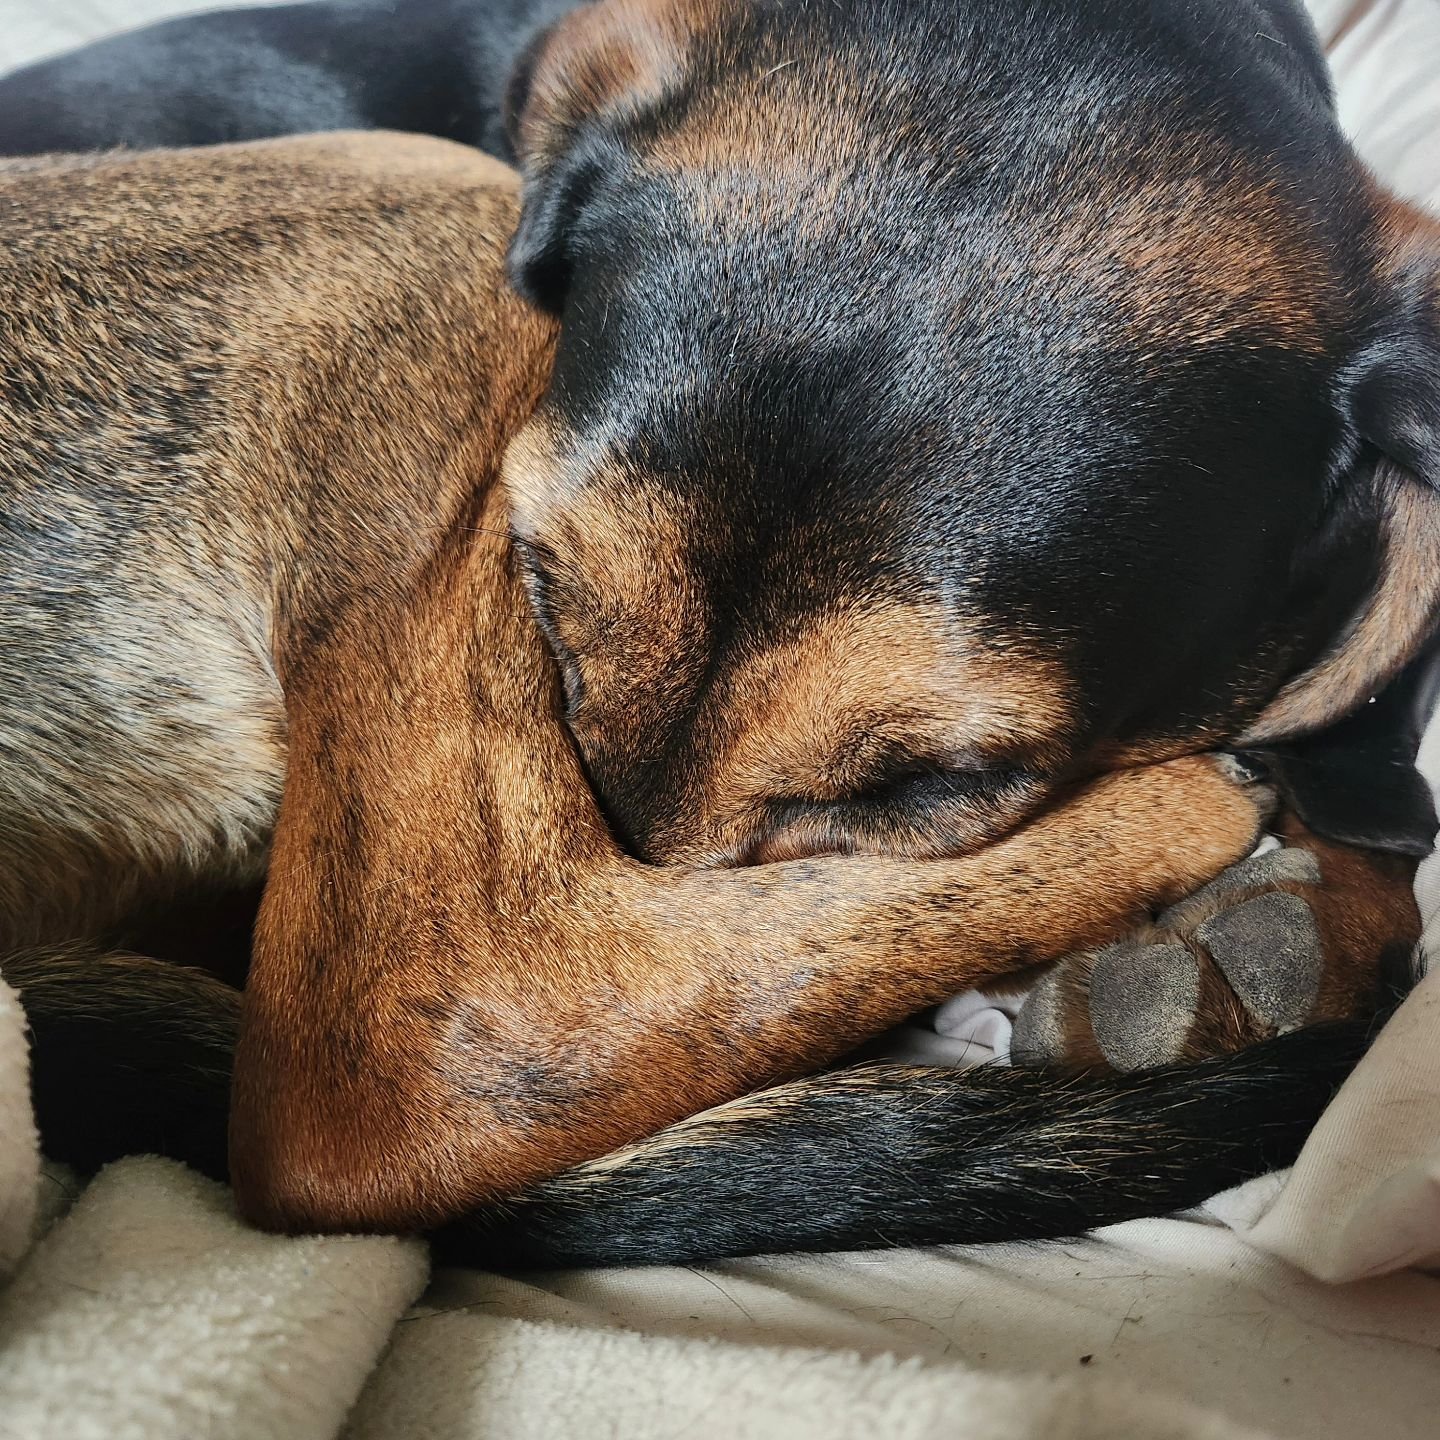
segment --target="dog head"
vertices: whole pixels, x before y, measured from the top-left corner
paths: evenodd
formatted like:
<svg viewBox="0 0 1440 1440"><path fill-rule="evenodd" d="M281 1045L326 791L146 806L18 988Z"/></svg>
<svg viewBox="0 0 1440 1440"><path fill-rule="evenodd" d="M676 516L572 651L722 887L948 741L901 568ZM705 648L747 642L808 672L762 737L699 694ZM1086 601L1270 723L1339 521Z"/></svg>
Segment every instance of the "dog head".
<svg viewBox="0 0 1440 1440"><path fill-rule="evenodd" d="M576 11L539 40L516 77L511 134L526 175L525 212L510 257L521 290L564 322L552 388L507 464L515 533L538 615L562 664L569 723L617 831L646 858L739 862L829 850L953 854L1006 831L1079 773L1114 764L1318 729L1361 703L1400 668L1431 621L1440 562L1429 482L1440 480L1440 300L1417 228L1379 194L1335 128L1323 66L1302 16L1286 2L1194 7L954 4L952 0L604 0Z"/></svg>

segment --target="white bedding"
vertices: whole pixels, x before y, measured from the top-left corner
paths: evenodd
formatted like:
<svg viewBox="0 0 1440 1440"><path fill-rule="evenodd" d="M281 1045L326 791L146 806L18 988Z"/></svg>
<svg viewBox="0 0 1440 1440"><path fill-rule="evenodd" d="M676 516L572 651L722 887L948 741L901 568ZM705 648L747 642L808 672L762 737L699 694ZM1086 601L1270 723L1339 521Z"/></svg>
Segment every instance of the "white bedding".
<svg viewBox="0 0 1440 1440"><path fill-rule="evenodd" d="M785 1440L878 1435L1003 1440L1266 1435L1340 1440L1373 1433L1408 1440L1440 1434L1440 1279L1412 1267L1440 1255L1440 976L1431 976L1325 1120L1292 1177L1271 1177L1217 1200L1203 1217L1136 1222L1068 1246L1015 1246L734 1262L702 1270L579 1272L512 1280L450 1271L430 1277L419 1244L384 1240L281 1240L248 1233L232 1219L225 1191L162 1161L122 1161L89 1187L0 1293L0 1440L235 1440L348 1436L355 1440L478 1440L483 1437L785 1436ZM1342 114L1364 152L1396 189L1440 203L1440 0L1310 0L1339 77ZM0 985L0 1279L21 1260L37 1201L34 1133L25 1099L20 1015ZM199 6L171 0L0 0L0 70L124 26ZM1427 864L1418 883L1433 942L1440 942L1440 858ZM37 1193L44 1214L63 1209L53 1177Z"/></svg>

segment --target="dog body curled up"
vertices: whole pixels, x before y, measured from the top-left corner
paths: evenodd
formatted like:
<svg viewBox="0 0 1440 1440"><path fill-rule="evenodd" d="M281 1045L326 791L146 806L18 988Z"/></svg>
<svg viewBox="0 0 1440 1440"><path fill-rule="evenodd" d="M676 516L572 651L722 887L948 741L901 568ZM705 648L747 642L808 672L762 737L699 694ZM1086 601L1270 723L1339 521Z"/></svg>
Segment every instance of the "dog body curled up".
<svg viewBox="0 0 1440 1440"><path fill-rule="evenodd" d="M257 495L288 494L227 624L230 653L258 656L243 735L285 734L252 804L267 815L284 772L237 1082L232 1155L242 1200L272 1223L438 1224L538 1181L501 1228L481 1217L452 1234L543 1258L675 1258L765 1247L1056 1233L1200 1195L1291 1147L1354 1052L1283 1032L1352 1009L1386 951L1414 934L1404 861L1344 848L1411 850L1427 824L1390 733L1346 730L1357 707L1395 719L1408 664L1432 633L1439 576L1436 241L1425 221L1382 196L1335 128L1322 61L1295 7L1028 6L1020 45L1000 4L760 4L601 0L535 35L512 74L510 139L526 182L508 273L557 327L552 375L517 379L483 439L491 472L509 440L503 499L471 463L437 516L369 464L356 484L332 479L331 448L363 454L371 436L455 463L496 355L519 356L509 333L429 398L433 355L395 361L391 331L410 344L498 302L500 225L468 305L450 303L457 267L441 264L376 291L416 206L375 200L391 229L354 270L359 299L395 303L369 331L287 299L283 315L318 327L288 362L269 307L199 306L194 357L165 372L177 396L236 342L256 347L219 440L303 466L304 486L258 481ZM1281 1038L1192 1074L1086 1080L1057 1112L1050 1079L859 1071L743 1101L555 1181L546 1176L758 1084L809 1068L920 1004L1075 950L1024 1027L1038 1053L1128 1067ZM1206 1020L1146 1050L1094 1008L1115 987L1110 938L1151 899L1241 853L1254 818L1195 753L1234 741L1265 750L1308 828L1290 820L1291 856L1161 919L1154 941ZM508 567L504 639L480 645L441 603L436 533ZM1247 973L1245 934L1274 938L1288 898L1326 925L1278 1010ZM833 1140L871 1126L875 1156L934 1178L914 1202L840 1183L833 1214L803 1208L842 1166ZM289 277L331 267L330 250L293 256L295 225L255 249ZM196 832L219 856L267 824L208 812ZM210 473L153 426L138 433L167 476ZM331 344L325 409L284 424ZM988 1191L987 1106L1004 1141L1005 1204ZM509 299L500 308L547 357L551 332ZM1117 794L1194 788L1200 797L1128 810ZM480 660L532 676L505 689L475 682ZM1279 1140L1233 1118L1261 1094ZM1119 1146L1163 1113L1167 1140ZM165 356L155 338L94 353ZM485 709L497 693L530 695L496 720ZM388 578L410 554L426 588ZM1321 780L1361 774L1342 805ZM1110 855L1109 890L1083 869Z"/></svg>
<svg viewBox="0 0 1440 1440"><path fill-rule="evenodd" d="M4 227L4 661L10 681L0 702L4 974L20 987L36 1034L36 1100L51 1149L84 1163L132 1148L159 1148L233 1175L247 1211L266 1224L404 1228L438 1224L770 1080L804 1071L962 985L1107 937L1148 905L1181 895L1245 850L1260 820L1253 795L1204 758L1102 780L1020 834L968 858L932 863L859 856L704 871L641 865L619 851L599 814L561 718L560 686L514 562L500 459L546 385L554 328L503 286L503 255L518 205L510 173L471 150L417 137L340 135L221 150L14 163L0 172ZM243 884L266 874L238 1054L228 1163L222 1121L238 997L214 978L102 947L191 886Z"/></svg>

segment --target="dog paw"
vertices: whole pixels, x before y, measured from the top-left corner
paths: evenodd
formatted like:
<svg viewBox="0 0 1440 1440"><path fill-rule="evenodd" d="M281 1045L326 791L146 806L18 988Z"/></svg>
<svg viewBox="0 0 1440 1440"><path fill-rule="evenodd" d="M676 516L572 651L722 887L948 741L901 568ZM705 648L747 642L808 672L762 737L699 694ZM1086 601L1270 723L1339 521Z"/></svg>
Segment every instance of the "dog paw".
<svg viewBox="0 0 1440 1440"><path fill-rule="evenodd" d="M1312 901L1323 881L1320 860L1309 849L1278 848L1237 863L1194 895L1158 915L1154 923L1124 941L1063 960L1040 979L1016 1018L1011 1050L1016 1063L1137 1070L1238 1049L1326 1017L1326 1002L1341 992L1328 983L1326 941Z"/></svg>

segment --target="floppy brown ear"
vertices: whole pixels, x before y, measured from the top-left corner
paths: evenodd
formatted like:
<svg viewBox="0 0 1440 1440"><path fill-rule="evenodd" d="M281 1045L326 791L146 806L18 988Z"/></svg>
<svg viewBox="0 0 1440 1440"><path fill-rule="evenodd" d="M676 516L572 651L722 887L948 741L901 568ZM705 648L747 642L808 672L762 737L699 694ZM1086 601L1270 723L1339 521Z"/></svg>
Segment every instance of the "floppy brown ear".
<svg viewBox="0 0 1440 1440"><path fill-rule="evenodd" d="M1344 400L1369 473L1360 483L1370 483L1382 554L1377 584L1346 630L1311 668L1288 684L1251 727L1240 743L1253 746L1321 731L1379 694L1419 651L1440 623L1440 221L1398 201L1386 206L1383 277L1392 294L1385 319L1350 367Z"/></svg>
<svg viewBox="0 0 1440 1440"><path fill-rule="evenodd" d="M626 163L619 128L678 89L684 77L689 39L702 16L701 0L598 0L565 16L535 41L516 67L507 94L507 134L525 179L523 215L509 253L510 278L519 291L539 307L555 314L562 307L572 267L576 220L604 177Z"/></svg>

